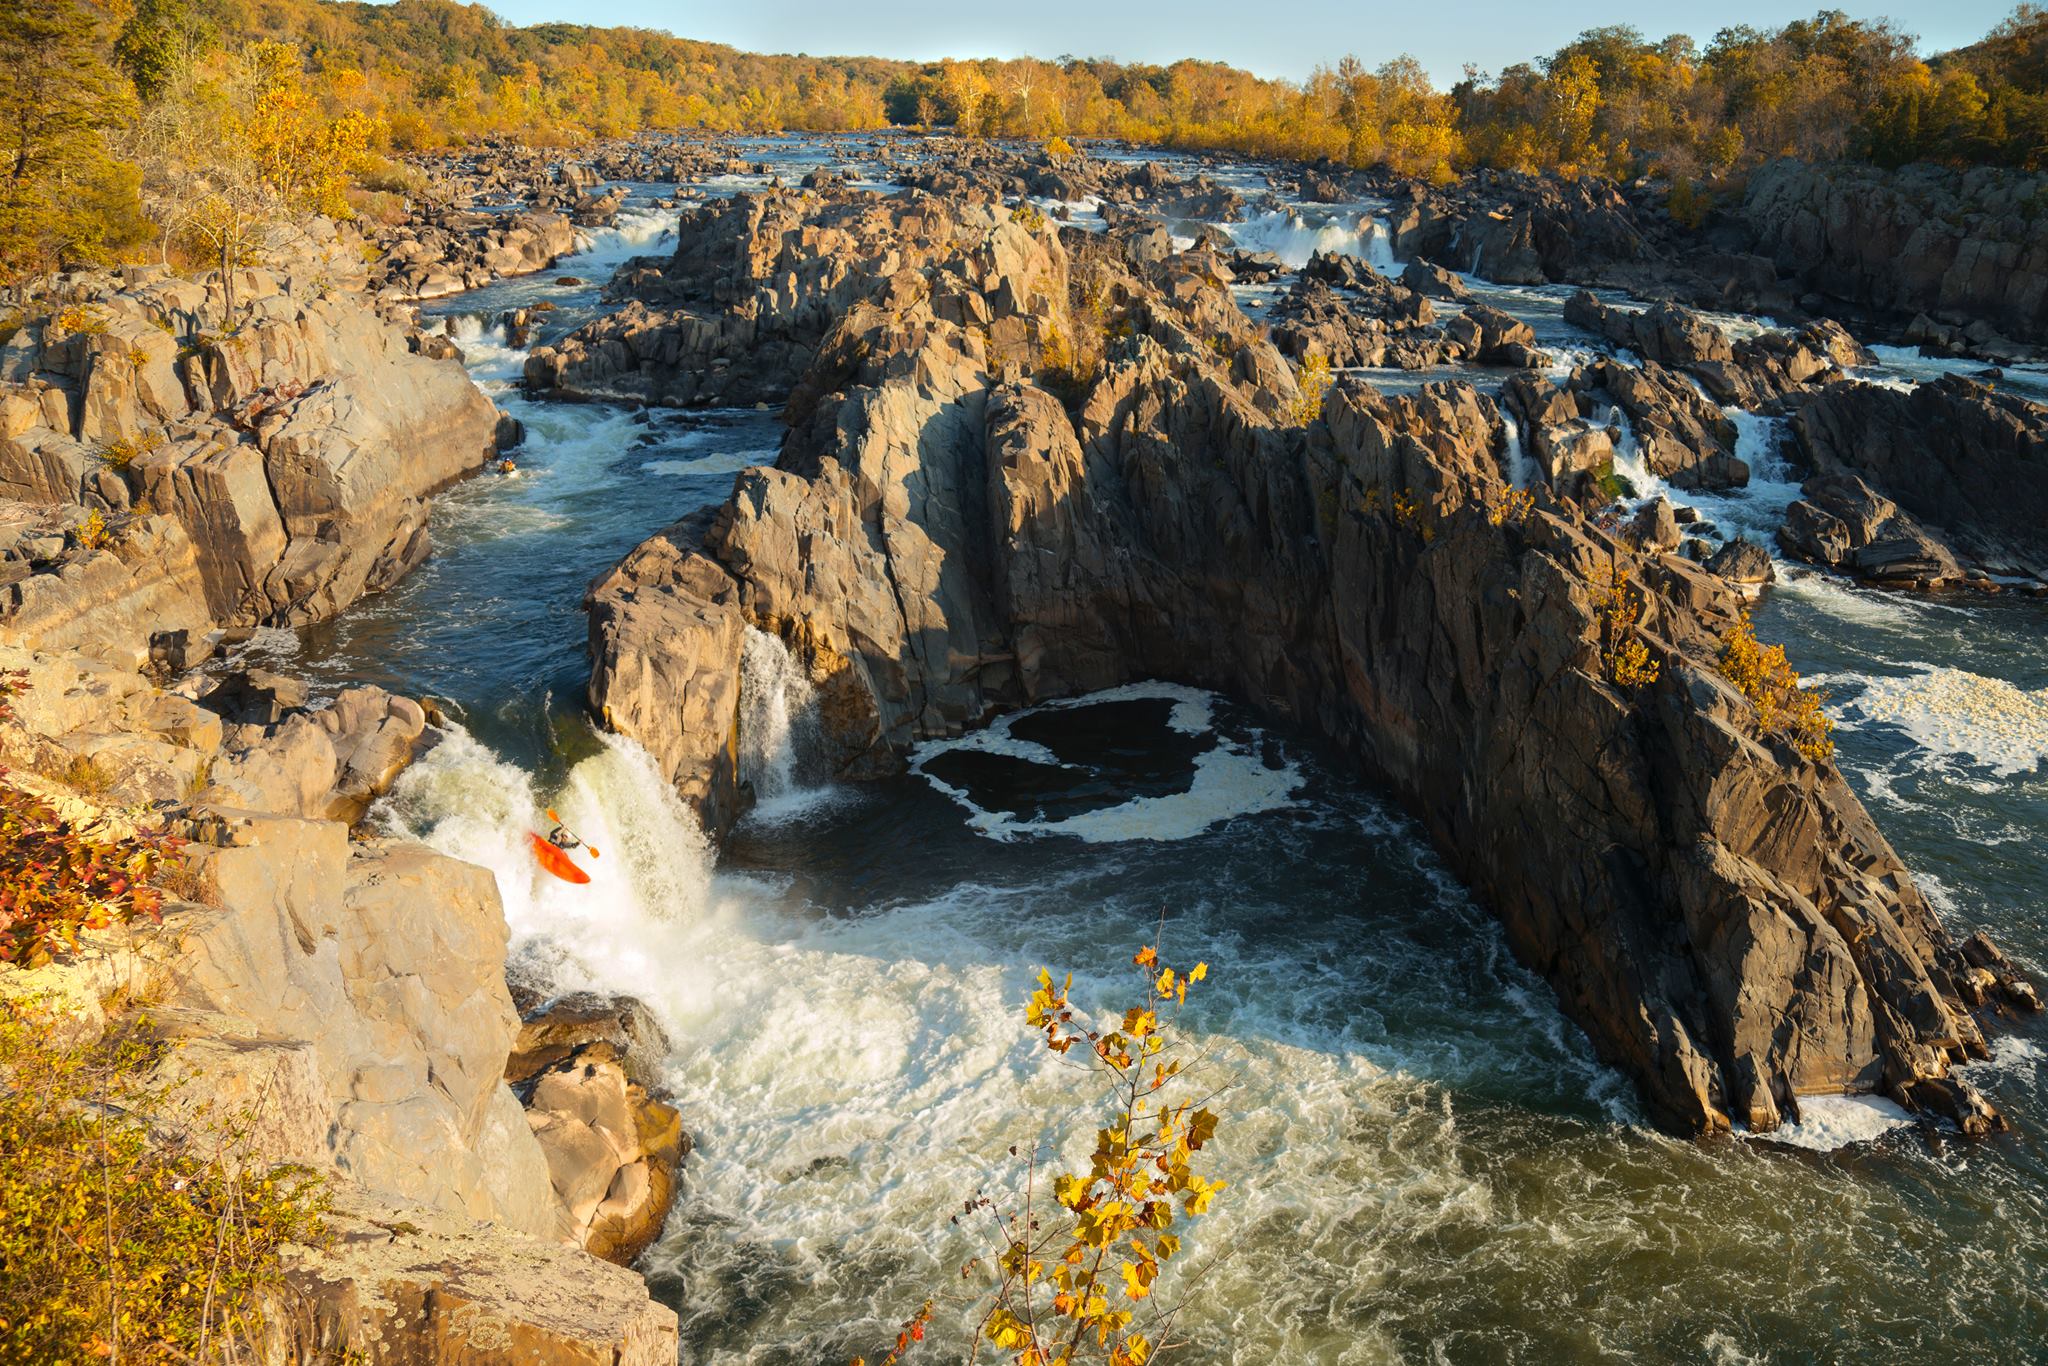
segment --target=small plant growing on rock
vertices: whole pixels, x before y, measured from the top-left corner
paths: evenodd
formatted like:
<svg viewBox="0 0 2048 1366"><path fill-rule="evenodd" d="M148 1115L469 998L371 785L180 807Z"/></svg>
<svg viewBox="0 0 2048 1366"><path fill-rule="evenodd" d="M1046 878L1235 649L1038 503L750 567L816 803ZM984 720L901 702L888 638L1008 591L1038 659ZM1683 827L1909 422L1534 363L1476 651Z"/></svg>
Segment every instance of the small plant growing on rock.
<svg viewBox="0 0 2048 1366"><path fill-rule="evenodd" d="M1321 418L1325 395L1335 380L1332 368L1327 358L1318 352L1311 352L1304 359L1297 375L1298 396L1288 407L1288 417L1295 425L1305 425Z"/></svg>
<svg viewBox="0 0 2048 1366"><path fill-rule="evenodd" d="M1608 582L1595 588L1594 605L1599 617L1601 634L1601 664L1605 676L1618 687L1632 689L1654 684L1660 676L1660 665L1635 631L1645 603L1641 589L1631 584L1627 569L1617 561L1612 566Z"/></svg>
<svg viewBox="0 0 2048 1366"><path fill-rule="evenodd" d="M62 309L52 319L58 330L68 335L101 336L108 330L108 320L100 310L79 304L73 304Z"/></svg>
<svg viewBox="0 0 2048 1366"><path fill-rule="evenodd" d="M1031 232L1036 233L1043 230L1047 222L1046 216L1038 207L1027 200L1019 203L1010 214L1011 221L1021 225Z"/></svg>
<svg viewBox="0 0 2048 1366"><path fill-rule="evenodd" d="M0 1185L0 1261L7 1293L0 1303L0 1363L122 1361L214 1365L251 1359L266 1295L279 1281L279 1250L320 1238L325 1200L316 1176L299 1168L265 1170L227 1160L237 1136L226 1124L151 1123L172 1107L174 1088L158 1079L166 1050L141 1017L128 1017L97 1041L66 1044L62 1021L30 1004L0 1001L0 1150L8 1160L8 1180Z"/></svg>
<svg viewBox="0 0 2048 1366"><path fill-rule="evenodd" d="M1801 686L1798 674L1789 663L1782 645L1763 645L1756 636L1748 613L1744 612L1724 643L1720 663L1723 674L1735 685L1756 712L1760 724L1766 731L1781 728L1789 732L1796 751L1816 763L1830 759L1834 752L1833 721L1824 708L1824 696Z"/></svg>
<svg viewBox="0 0 2048 1366"><path fill-rule="evenodd" d="M154 430L134 438L119 438L100 447L96 453L97 458L108 467L117 470L124 470L140 458L161 448L164 440L162 433Z"/></svg>
<svg viewBox="0 0 2048 1366"><path fill-rule="evenodd" d="M112 541L112 533L106 519L100 510L94 508L84 520L74 527L74 534L80 547L89 551L96 551L108 547Z"/></svg>
<svg viewBox="0 0 2048 1366"><path fill-rule="evenodd" d="M1159 1357L1179 1306L1163 1306L1154 1294L1164 1270L1182 1251L1181 1227L1206 1212L1227 1183L1202 1176L1196 1166L1219 1126L1219 1115L1185 1094L1189 1075L1163 1011L1178 1012L1191 988L1207 977L1206 963L1182 973L1159 963L1156 948L1146 947L1132 957L1145 982L1142 1001L1123 1012L1120 1027L1103 1032L1088 1028L1070 1003L1071 974L1059 985L1043 970L1025 1011L1026 1022L1056 1057L1081 1056L1106 1085L1108 1113L1084 1169L1042 1180L1033 1159L1022 1204L1008 1211L978 1193L958 1219L983 1214L993 1222L997 1252L990 1264L971 1262L963 1274L992 1273L996 1283L977 1325L977 1338L1007 1354L1015 1366L1070 1366L1088 1359L1110 1366L1143 1366ZM905 1326L887 1362L896 1362L921 1336L932 1315L929 1302Z"/></svg>
<svg viewBox="0 0 2048 1366"><path fill-rule="evenodd" d="M1520 488L1509 488L1498 498L1489 499L1487 503L1487 519L1490 525L1497 527L1510 523L1519 524L1524 521L1534 512L1535 498L1531 490Z"/></svg>
<svg viewBox="0 0 2048 1366"><path fill-rule="evenodd" d="M1062 136L1056 134L1045 143L1045 151L1049 159L1056 164L1074 157L1076 153L1075 147Z"/></svg>

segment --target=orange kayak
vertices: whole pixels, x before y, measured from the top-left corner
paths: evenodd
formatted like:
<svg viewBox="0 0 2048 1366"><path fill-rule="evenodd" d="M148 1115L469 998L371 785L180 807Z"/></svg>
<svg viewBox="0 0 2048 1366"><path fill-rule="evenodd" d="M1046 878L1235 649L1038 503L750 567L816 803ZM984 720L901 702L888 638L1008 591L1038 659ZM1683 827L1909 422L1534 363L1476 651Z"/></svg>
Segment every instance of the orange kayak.
<svg viewBox="0 0 2048 1366"><path fill-rule="evenodd" d="M562 850L537 833L529 834L529 840L536 858L546 871L567 882L580 885L591 882L590 875L582 869Z"/></svg>

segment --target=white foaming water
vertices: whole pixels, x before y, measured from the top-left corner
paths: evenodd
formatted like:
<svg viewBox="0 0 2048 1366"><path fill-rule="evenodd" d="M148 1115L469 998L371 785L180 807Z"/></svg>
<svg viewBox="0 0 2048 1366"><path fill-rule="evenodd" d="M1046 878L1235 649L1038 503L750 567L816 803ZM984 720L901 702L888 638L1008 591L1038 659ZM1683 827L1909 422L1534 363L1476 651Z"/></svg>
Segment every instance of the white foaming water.
<svg viewBox="0 0 2048 1366"><path fill-rule="evenodd" d="M999 841L1034 836L1069 836L1091 844L1140 840L1171 841L1188 839L1225 820L1289 806L1303 778L1295 764L1267 765L1254 739L1235 741L1214 732L1212 694L1174 684L1141 683L1047 704L1030 712L1012 714L957 739L925 742L913 751L909 767L968 810L970 827ZM1029 819L979 806L968 792L930 772L930 761L942 754L968 752L1004 755L1033 763L1070 769L1042 746L1011 734L1016 722L1035 712L1150 698L1174 702L1168 725L1182 734L1213 737L1213 745L1195 758L1191 784L1183 791L1166 795L1137 797L1117 805L1058 820Z"/></svg>
<svg viewBox="0 0 2048 1366"><path fill-rule="evenodd" d="M1915 1122L1913 1115L1890 1099L1871 1095L1843 1096L1803 1096L1798 1101L1800 1116L1798 1123L1786 1123L1768 1134L1754 1135L1756 1139L1817 1151L1833 1151L1853 1144L1873 1141L1901 1128L1911 1127Z"/></svg>
<svg viewBox="0 0 2048 1366"><path fill-rule="evenodd" d="M1363 228L1366 257L1369 264L1382 274L1391 277L1398 275L1402 267L1393 251L1390 228L1383 219L1376 217L1366 221Z"/></svg>
<svg viewBox="0 0 2048 1366"><path fill-rule="evenodd" d="M562 791L544 796L528 775L458 729L403 775L376 815L385 827L493 872L516 951L538 961L561 989L628 990L659 980L663 988L647 999L667 1018L676 1019L679 1005L711 990L694 956L665 961L650 928L699 922L712 913L709 844L647 754L629 742L607 738L603 752L577 765ZM530 849L530 835L548 831L548 807L599 854L573 856L593 881L575 887L542 871Z"/></svg>
<svg viewBox="0 0 2048 1366"><path fill-rule="evenodd" d="M1783 523L1786 510L1801 497L1801 488L1782 455L1785 420L1730 407L1722 409L1737 427L1736 455L1750 467L1750 482L1743 488L1719 492L1675 491L1669 496L1698 510L1703 518L1713 523L1723 541L1740 535L1762 546L1776 559L1776 531Z"/></svg>
<svg viewBox="0 0 2048 1366"><path fill-rule="evenodd" d="M1533 457L1528 454L1517 422L1503 410L1502 417L1505 434L1505 452L1507 476L1511 486L1520 489L1532 487L1541 477Z"/></svg>
<svg viewBox="0 0 2048 1366"><path fill-rule="evenodd" d="M650 249L664 242L673 240L678 216L677 211L648 208L626 208L619 211L610 225L590 231L581 250L558 263L558 268L580 274L608 274L629 259L650 253Z"/></svg>
<svg viewBox="0 0 2048 1366"><path fill-rule="evenodd" d="M1270 252L1288 266L1299 269L1318 253L1343 255L1372 260L1368 240L1371 226L1357 223L1350 227L1333 218L1314 223L1300 211L1262 213L1241 223L1220 225L1240 249L1250 252Z"/></svg>
<svg viewBox="0 0 2048 1366"><path fill-rule="evenodd" d="M749 626L743 640L740 729L740 775L752 786L756 803L749 819L778 824L833 800L838 790L830 785L804 784L800 769L806 753L815 753L821 732L817 697L808 676L781 639Z"/></svg>
<svg viewBox="0 0 2048 1366"><path fill-rule="evenodd" d="M1847 702L1849 724L1884 724L1900 730L1933 759L1963 760L2005 779L2033 772L2048 760L2048 689L2026 691L2007 681L1954 668L1921 666L1921 671L1902 677L1834 675L1825 681L1862 685L1862 691Z"/></svg>
<svg viewBox="0 0 2048 1366"><path fill-rule="evenodd" d="M504 902L516 964L555 990L626 992L647 1002L680 1045L665 1075L695 1139L688 1193L647 1267L685 1280L683 1315L731 1322L763 1284L773 1286L764 1337L807 1359L827 1359L853 1324L879 1339L977 1248L947 1222L967 1194L1008 1189L1023 1169L1003 1155L1054 1134L1085 1148L1095 1111L1094 1096L1036 1044L1012 1011L1036 965L1076 961L1074 943L1034 943L1028 897L1059 894L1055 876L1029 892L965 883L930 901L847 918L802 914L759 880L715 875L707 842L647 754L613 739L550 795L459 729L406 773L376 815L384 827L491 870ZM1342 984L1293 962L1240 950L1223 990L1233 1036L1193 1034L1211 1079L1243 1088L1218 1170L1234 1191L1193 1245L1224 1249L1310 1210L1340 1241L1287 1252L1330 1276L1344 1269L1363 1230L1344 1232L1360 1192L1373 1190L1371 1224L1393 1217L1417 1231L1486 1217L1486 1185L1454 1158L1449 1098L1414 1079L1386 1073L1324 1027L1295 1043L1278 1040L1301 1029L1263 1006ZM1210 1335L1253 1344L1301 1331L1296 1307L1267 1301L1268 1247L1218 1275L1203 1308ZM581 860L593 882L573 887L540 872L526 846L550 806L601 855ZM1172 930L1182 954L1218 954L1208 929L1193 920ZM1084 951L1077 966L1119 961L1121 922L1106 916L1101 951ZM1179 699L1176 725L1205 724L1206 704L1197 693ZM1121 1005L1084 974L1075 999ZM741 1349L700 1359L746 1361Z"/></svg>
<svg viewBox="0 0 2048 1366"><path fill-rule="evenodd" d="M522 376L528 350L510 345L503 320L489 320L474 313L448 316L444 324L444 332L462 349L465 368L478 382L489 387L508 385Z"/></svg>

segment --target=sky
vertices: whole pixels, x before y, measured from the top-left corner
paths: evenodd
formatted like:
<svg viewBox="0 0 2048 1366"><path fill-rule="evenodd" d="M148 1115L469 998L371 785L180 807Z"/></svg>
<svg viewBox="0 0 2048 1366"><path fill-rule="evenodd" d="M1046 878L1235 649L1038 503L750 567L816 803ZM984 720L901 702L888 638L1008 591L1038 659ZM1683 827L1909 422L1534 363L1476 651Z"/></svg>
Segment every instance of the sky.
<svg viewBox="0 0 2048 1366"><path fill-rule="evenodd" d="M1740 24L1767 28L1832 6L1860 19L1889 17L1920 37L1923 54L1971 43L2011 11L2017 0L1927 0L1892 4L1813 0L1809 4L1592 0L1557 6L1520 0L1468 0L1454 4L1346 3L1342 0L1291 0L1281 5L1244 0L929 0L614 0L599 7L572 0L484 0L514 24L559 21L654 28L757 52L879 56L924 61L943 57L1108 56L1130 61L1165 62L1185 57L1224 61L1268 77L1302 79L1312 67L1353 52L1370 67L1405 52L1415 55L1442 86L1458 79L1468 61L1489 72L1554 50L1587 28L1628 22L1652 38L1683 31L1705 45L1719 28Z"/></svg>

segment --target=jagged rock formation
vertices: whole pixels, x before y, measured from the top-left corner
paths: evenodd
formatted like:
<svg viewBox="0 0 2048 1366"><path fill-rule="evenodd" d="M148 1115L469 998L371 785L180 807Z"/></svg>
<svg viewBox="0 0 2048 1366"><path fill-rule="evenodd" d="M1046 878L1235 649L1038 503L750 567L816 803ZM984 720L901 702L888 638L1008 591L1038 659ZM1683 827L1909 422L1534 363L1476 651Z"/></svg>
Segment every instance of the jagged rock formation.
<svg viewBox="0 0 2048 1366"><path fill-rule="evenodd" d="M506 1067L506 1079L522 1092L532 1127L546 1157L555 1191L568 1214L574 1241L592 1254L622 1265L630 1264L658 1237L675 1198L678 1169L691 1144L676 1110L648 1089L671 1044L650 1011L638 1001L577 995L550 1002L527 1015Z"/></svg>
<svg viewBox="0 0 2048 1366"><path fill-rule="evenodd" d="M1534 328L1491 307L1471 302L1441 324L1427 294L1386 278L1357 258L1319 254L1313 257L1289 292L1276 303L1271 314L1272 339L1282 354L1299 359L1317 354L1337 367L1383 367L1422 369L1464 361L1487 366L1537 367L1549 364L1549 358L1535 347Z"/></svg>
<svg viewBox="0 0 2048 1366"><path fill-rule="evenodd" d="M1270 345L1253 335L1207 344L1229 304L1217 282L1107 240L1075 263L1050 235L1024 234L976 307L953 292L887 289L841 314L789 406L792 430L776 468L748 471L709 526L671 528L593 588L594 703L652 749L715 826L740 802L727 761L737 724L740 623L781 635L820 687L833 764L852 776L890 769L913 741L974 726L995 710L1150 677L1220 689L1331 737L1397 792L1607 1058L1627 1070L1659 1118L1683 1130L1774 1126L1807 1093L1882 1090L1983 1132L1997 1117L1949 1068L1986 1050L1971 1008L2026 989L1973 975L1837 771L1767 730L1715 664L1741 603L1737 590L1678 555L1643 549L1544 488L1530 506L1508 496L1501 412L1469 385L1432 385L1403 398L1342 384L1306 429L1288 420L1292 382ZM1108 338L1099 371L1003 363L983 336L1010 321L1064 336L1096 317ZM1618 685L1603 660L1619 632L1641 640L1657 679ZM1607 597L1620 574L1641 593L1639 624L1618 623ZM1075 283L1049 302L1013 287L1017 275ZM911 214L908 196L869 215Z"/></svg>
<svg viewBox="0 0 2048 1366"><path fill-rule="evenodd" d="M391 1202L353 1190L341 1192L328 1221L335 1238L324 1248L294 1249L287 1256L284 1286L267 1312L260 1360L267 1366L345 1359L373 1366L536 1366L674 1366L680 1353L675 1312L650 1300L640 1276L567 1249L407 1203Z"/></svg>
<svg viewBox="0 0 2048 1366"><path fill-rule="evenodd" d="M1914 320L1909 339L1967 353L2009 355L2015 342L2048 343L2048 217L2038 210L2048 199L2048 176L1984 167L1965 170L1919 165L1888 171L1869 166L1806 163L1784 158L1750 174L1741 214L1758 247L1809 290L1864 308Z"/></svg>
<svg viewBox="0 0 2048 1366"><path fill-rule="evenodd" d="M381 297L400 300L428 300L452 295L497 279L540 272L579 248L576 225L609 222L621 200L600 201L592 198L564 206L569 212L529 211L510 215L458 208L430 209L380 236L372 290Z"/></svg>
<svg viewBox="0 0 2048 1366"><path fill-rule="evenodd" d="M238 326L228 335L204 330L224 315L222 291L155 273L139 284L82 281L64 306L26 323L0 350L0 494L39 503L82 503L116 515L148 511L176 521L196 558L196 575L164 560L164 574L137 575L199 592L214 624L299 623L325 619L364 594L389 586L426 556L427 496L477 468L497 444L498 414L457 363L413 354L405 333L345 295L247 270L236 288ZM61 593L54 585L37 585L16 595Z"/></svg>
<svg viewBox="0 0 2048 1366"><path fill-rule="evenodd" d="M1939 529L1948 544L1977 563L1997 571L2048 579L2048 408L1954 375L1904 391L1866 384L1831 385L1799 406L1790 424L1802 451L1818 475L1838 475L1862 480L1917 519ZM1873 527L1844 543L1849 550L1900 535ZM1842 518L1845 523L1887 523L1890 512ZM1913 528L1912 535L1926 538L1926 528Z"/></svg>
<svg viewBox="0 0 2048 1366"><path fill-rule="evenodd" d="M1043 317L1066 282L1014 276L1009 266L1031 234L996 208L915 195L886 200L837 190L820 200L787 193L748 194L690 210L680 220L676 253L668 262L623 270L614 287L631 291L636 301L531 354L524 370L528 386L563 397L613 398L679 405L740 405L782 398L809 369L817 348L837 318L886 279L893 297L956 300L961 324L992 324L996 315L987 302L998 279L1023 292L1003 301L1004 332L990 340L998 346L1022 343L1031 316ZM975 259L952 256L955 240L968 230L985 236L987 248Z"/></svg>
<svg viewBox="0 0 2048 1366"><path fill-rule="evenodd" d="M161 515L119 517L108 527L105 544L92 545L88 510L74 505L45 506L0 501L0 645L22 646L33 643L52 650L84 652L135 670L206 636L213 624L194 548L181 523Z"/></svg>
<svg viewBox="0 0 2048 1366"><path fill-rule="evenodd" d="M1803 497L1788 508L1785 524L1778 531L1778 542L1787 554L1851 574L1877 586L1929 590L1951 587L1962 579L1962 570L1947 545L1853 474L1832 474L1813 477L1802 486Z"/></svg>
<svg viewBox="0 0 2048 1366"><path fill-rule="evenodd" d="M1843 369L1870 363L1871 355L1836 322L1813 322L1792 333L1769 332L1732 341L1718 328L1692 311L1667 301L1638 312L1607 306L1590 293L1580 290L1566 303L1565 319L1631 350L1648 361L1685 372L1697 378L1716 402L1751 409L1762 407L1798 388L1835 379Z"/></svg>

